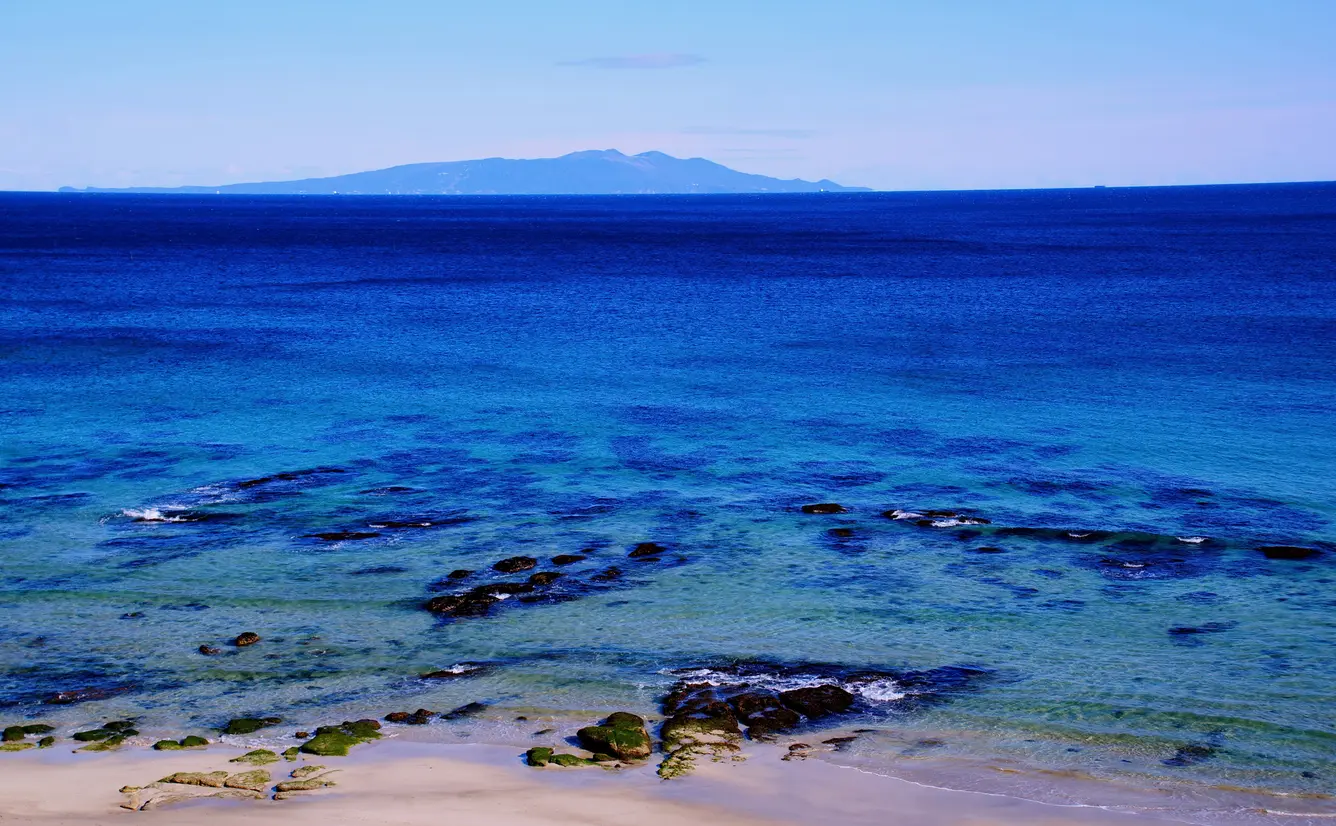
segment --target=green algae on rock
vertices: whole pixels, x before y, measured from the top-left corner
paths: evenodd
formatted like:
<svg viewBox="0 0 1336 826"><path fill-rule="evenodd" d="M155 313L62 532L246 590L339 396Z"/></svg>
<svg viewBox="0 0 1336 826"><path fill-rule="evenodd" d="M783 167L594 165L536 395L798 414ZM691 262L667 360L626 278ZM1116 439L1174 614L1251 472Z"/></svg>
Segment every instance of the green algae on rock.
<svg viewBox="0 0 1336 826"><path fill-rule="evenodd" d="M231 759L229 762L236 763L246 763L258 766L278 762L280 759L279 755L272 751L264 749L257 749L240 756Z"/></svg>
<svg viewBox="0 0 1336 826"><path fill-rule="evenodd" d="M229 775L227 771L213 771L211 772L177 772L163 778L160 782L200 786L214 788L222 788Z"/></svg>
<svg viewBox="0 0 1336 826"><path fill-rule="evenodd" d="M20 741L18 742L11 741L9 742L0 742L0 752L16 752L31 749L35 747L33 743Z"/></svg>
<svg viewBox="0 0 1336 826"><path fill-rule="evenodd" d="M283 719L276 717L266 717L264 718L238 718L230 720L221 730L224 735L241 735L250 734L265 728L281 724Z"/></svg>
<svg viewBox="0 0 1336 826"><path fill-rule="evenodd" d="M120 748L128 737L139 733L132 729L128 731L120 734L116 734L100 741L90 743L76 750L80 752L94 752L111 751Z"/></svg>
<svg viewBox="0 0 1336 826"><path fill-rule="evenodd" d="M303 779L323 771L327 768L322 765L315 764L297 767L290 772L290 777L294 779Z"/></svg>
<svg viewBox="0 0 1336 826"><path fill-rule="evenodd" d="M292 746L282 752L282 757L287 761L296 761L300 753L300 749L296 746Z"/></svg>
<svg viewBox="0 0 1336 826"><path fill-rule="evenodd" d="M597 754L612 755L621 760L642 760L648 758L651 752L651 741L643 719L636 715L625 712L617 712L607 717L600 725L581 728L576 734L582 747Z"/></svg>
<svg viewBox="0 0 1336 826"><path fill-rule="evenodd" d="M54 736L45 736L38 741L37 746L39 748L45 749L54 746L56 739Z"/></svg>
<svg viewBox="0 0 1336 826"><path fill-rule="evenodd" d="M254 769L229 776L223 783L224 787L259 792L264 791L266 786L271 782L272 778L268 771L261 769Z"/></svg>
<svg viewBox="0 0 1336 826"><path fill-rule="evenodd" d="M594 765L594 761L586 758L582 758L575 755L561 753L563 754L554 754L549 758L549 762L563 767L574 767L579 766Z"/></svg>
<svg viewBox="0 0 1336 826"><path fill-rule="evenodd" d="M366 719L355 721L347 721L337 726L324 726L317 728L314 737L299 747L301 752L321 756L347 756L351 747L380 738L380 722L373 720Z"/></svg>
<svg viewBox="0 0 1336 826"><path fill-rule="evenodd" d="M29 724L20 726L26 735L45 735L55 731L55 727L47 724Z"/></svg>
<svg viewBox="0 0 1336 826"><path fill-rule="evenodd" d="M5 728L1 737L0 735L0 741L7 742L17 742L22 741L27 734L21 726L10 726Z"/></svg>
<svg viewBox="0 0 1336 826"><path fill-rule="evenodd" d="M152 749L161 751L170 750L176 750L200 748L209 745L209 741L202 737L191 735L185 737L178 741L174 740L160 740L153 744Z"/></svg>
<svg viewBox="0 0 1336 826"><path fill-rule="evenodd" d="M554 749L546 747L535 747L528 750L525 754L526 761L529 766L538 767L546 766L550 761L553 755Z"/></svg>

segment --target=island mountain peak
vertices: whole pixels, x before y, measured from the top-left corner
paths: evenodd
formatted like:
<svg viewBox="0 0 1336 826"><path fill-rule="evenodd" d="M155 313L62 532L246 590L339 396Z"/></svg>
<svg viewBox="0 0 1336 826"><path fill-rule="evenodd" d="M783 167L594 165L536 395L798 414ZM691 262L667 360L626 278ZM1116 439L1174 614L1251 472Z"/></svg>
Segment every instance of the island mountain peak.
<svg viewBox="0 0 1336 826"><path fill-rule="evenodd" d="M339 195L544 195L784 193L835 191L868 191L863 188L842 186L826 179L814 182L797 179L786 180L741 172L702 158L680 159L655 150L629 156L616 149L578 151L554 158L536 159L491 158L465 161L417 163L337 176L289 181L167 188L89 189L62 188L61 192L104 192L261 195Z"/></svg>

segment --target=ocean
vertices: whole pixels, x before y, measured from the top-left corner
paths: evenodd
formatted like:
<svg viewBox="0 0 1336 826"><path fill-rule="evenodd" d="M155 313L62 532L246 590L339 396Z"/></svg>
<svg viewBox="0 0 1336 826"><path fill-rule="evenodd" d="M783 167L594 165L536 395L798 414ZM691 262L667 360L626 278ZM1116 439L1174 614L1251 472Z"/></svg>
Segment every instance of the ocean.
<svg viewBox="0 0 1336 826"><path fill-rule="evenodd" d="M584 720L617 709L651 714L674 682L726 677L776 687L842 680L859 702L831 726L859 734L831 758L886 769L945 764L1050 768L1140 786L1336 794L1336 413L1336 184L953 193L571 197L252 197L0 194L0 722L43 719L73 725L132 715L144 730L206 731L238 715L279 715L296 728L391 711L487 704L482 716L424 725L415 736L522 743L538 720ZM521 584L468 617L425 611L427 599L501 582ZM490 566L517 555L538 562L509 576ZM525 586L533 571L560 571L555 583ZM243 630L262 636L255 646L227 645ZM820 502L844 512L803 513Z"/></svg>

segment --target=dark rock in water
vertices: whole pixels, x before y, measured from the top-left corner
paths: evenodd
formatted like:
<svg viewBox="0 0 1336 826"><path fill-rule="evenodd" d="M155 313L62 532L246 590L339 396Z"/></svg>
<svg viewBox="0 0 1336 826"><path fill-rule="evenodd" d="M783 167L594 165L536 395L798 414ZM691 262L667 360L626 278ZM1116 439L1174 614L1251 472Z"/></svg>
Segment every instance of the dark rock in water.
<svg viewBox="0 0 1336 826"><path fill-rule="evenodd" d="M444 714L442 718L448 720L454 720L463 719L476 716L486 710L487 705L479 702L472 702Z"/></svg>
<svg viewBox="0 0 1336 826"><path fill-rule="evenodd" d="M471 593L462 595L437 596L427 601L424 606L429 611L436 614L455 617L473 617L486 615L490 610L491 606L500 601L497 597L489 594Z"/></svg>
<svg viewBox="0 0 1336 826"><path fill-rule="evenodd" d="M466 662L457 664L446 669L437 670L421 674L420 679L441 680L449 680L480 676L493 670L493 666L483 663Z"/></svg>
<svg viewBox="0 0 1336 826"><path fill-rule="evenodd" d="M798 713L784 706L776 693L755 691L738 695L730 699L730 703L740 719L748 725L747 736L754 740L771 740L775 734L782 733L794 728L800 724L801 719Z"/></svg>
<svg viewBox="0 0 1336 826"><path fill-rule="evenodd" d="M389 722L408 725L426 725L436 712L424 709L419 709L414 712L393 712L385 716L385 720Z"/></svg>
<svg viewBox="0 0 1336 826"><path fill-rule="evenodd" d="M236 718L229 721L220 731L226 735L242 735L251 734L264 728L275 726L282 723L282 719L278 717L268 717L264 718Z"/></svg>
<svg viewBox="0 0 1336 826"><path fill-rule="evenodd" d="M846 508L836 503L817 503L802 505L800 511L805 514L822 515L843 514L848 512Z"/></svg>
<svg viewBox="0 0 1336 826"><path fill-rule="evenodd" d="M257 633L248 631L242 633L232 640L232 645L236 647L246 647L257 643L261 641L261 637Z"/></svg>
<svg viewBox="0 0 1336 826"><path fill-rule="evenodd" d="M545 586L554 582L565 575L560 572L545 571L533 574L529 577L528 582L535 586Z"/></svg>
<svg viewBox="0 0 1336 826"><path fill-rule="evenodd" d="M982 546L973 549L973 553L986 554L995 554L1004 553L1004 549L993 546Z"/></svg>
<svg viewBox="0 0 1336 826"><path fill-rule="evenodd" d="M628 558L641 558L661 555L667 549L655 542L644 542L636 545L628 554Z"/></svg>
<svg viewBox="0 0 1336 826"><path fill-rule="evenodd" d="M1275 546L1263 546L1256 549L1268 559L1274 560L1299 561L1310 559L1318 556L1322 553L1320 549L1295 546L1288 546L1279 545Z"/></svg>
<svg viewBox="0 0 1336 826"><path fill-rule="evenodd" d="M55 727L47 724L29 724L20 726L25 735L44 735L55 731Z"/></svg>
<svg viewBox="0 0 1336 826"><path fill-rule="evenodd" d="M66 705L106 699L117 693L121 693L127 689L112 690L97 688L88 688L76 690L59 692L45 699L44 703L52 705Z"/></svg>
<svg viewBox="0 0 1336 826"><path fill-rule="evenodd" d="M343 469L331 467L318 468L278 473L268 476L245 480L236 483L235 488L244 489L262 486L282 481L296 481L306 478L326 474L342 474L347 472Z"/></svg>
<svg viewBox="0 0 1336 826"><path fill-rule="evenodd" d="M116 736L117 732L105 727L78 732L72 735L72 739L81 742L92 742L105 740Z"/></svg>
<svg viewBox="0 0 1336 826"><path fill-rule="evenodd" d="M380 495L416 492L417 489L411 487L398 485L392 485L359 491L360 494L367 495Z"/></svg>
<svg viewBox="0 0 1336 826"><path fill-rule="evenodd" d="M833 714L842 713L853 706L855 699L852 694L835 685L822 685L781 692L779 696L780 701L787 707L802 714L810 719L816 719Z"/></svg>
<svg viewBox="0 0 1336 826"><path fill-rule="evenodd" d="M851 538L855 536L857 532L852 528L844 527L830 528L826 533L831 537L839 539L847 538Z"/></svg>
<svg viewBox="0 0 1336 826"><path fill-rule="evenodd" d="M1238 622L1210 622L1197 626L1177 626L1169 628L1166 632L1172 636L1182 636L1224 632L1237 627Z"/></svg>
<svg viewBox="0 0 1336 826"><path fill-rule="evenodd" d="M576 735L582 747L597 754L607 754L623 760L641 760L649 757L651 750L651 741L642 718L626 712L617 712L602 721L599 725L581 728Z"/></svg>
<svg viewBox="0 0 1336 826"><path fill-rule="evenodd" d="M198 652L203 655L208 656L213 656L221 654L221 649L206 644L198 646Z"/></svg>
<svg viewBox="0 0 1336 826"><path fill-rule="evenodd" d="M355 531L343 530L345 531L322 532L304 535L307 538L316 538L326 542L343 541L350 541L363 540L377 537L381 535L375 532L361 531Z"/></svg>
<svg viewBox="0 0 1336 826"><path fill-rule="evenodd" d="M115 721L104 724L103 728L121 734L127 733L134 729L135 723L129 720Z"/></svg>
<svg viewBox="0 0 1336 826"><path fill-rule="evenodd" d="M524 556L516 556L499 561L493 567L494 570L503 573L515 573L531 569L537 566L538 562L535 558Z"/></svg>
<svg viewBox="0 0 1336 826"><path fill-rule="evenodd" d="M136 611L134 612L128 612L121 615L119 619L139 619L145 616L144 612Z"/></svg>
<svg viewBox="0 0 1336 826"><path fill-rule="evenodd" d="M581 555L569 554L563 554L554 557L550 560L552 565L560 566L564 566L584 561L587 557Z"/></svg>
<svg viewBox="0 0 1336 826"><path fill-rule="evenodd" d="M349 572L353 576L380 575L403 573L408 570L404 567L393 565L383 565L364 568Z"/></svg>
<svg viewBox="0 0 1336 826"><path fill-rule="evenodd" d="M610 582L619 579L623 574L622 570L615 566L611 566L600 572L591 576L591 581L600 582Z"/></svg>
<svg viewBox="0 0 1336 826"><path fill-rule="evenodd" d="M508 595L529 593L534 590L534 586L529 583L502 582L476 586L468 592L467 596L477 596L482 597L500 595Z"/></svg>
<svg viewBox="0 0 1336 826"><path fill-rule="evenodd" d="M1174 767L1181 767L1190 766L1204 761L1214 756L1217 751L1216 747L1206 744L1188 744L1179 747L1173 757L1162 761L1163 765Z"/></svg>
<svg viewBox="0 0 1336 826"><path fill-rule="evenodd" d="M452 571L447 575L448 579L455 580L461 580L472 576L474 572L470 570L462 569L457 569Z"/></svg>

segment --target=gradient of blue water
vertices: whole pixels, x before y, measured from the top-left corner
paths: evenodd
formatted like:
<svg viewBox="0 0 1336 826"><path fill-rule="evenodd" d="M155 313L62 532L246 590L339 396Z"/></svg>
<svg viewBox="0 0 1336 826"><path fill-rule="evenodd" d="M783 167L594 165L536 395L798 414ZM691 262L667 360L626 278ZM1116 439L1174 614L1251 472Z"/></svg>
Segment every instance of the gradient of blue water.
<svg viewBox="0 0 1336 826"><path fill-rule="evenodd" d="M236 713L280 711L292 719L486 700L504 708L649 710L671 678L660 671L736 656L904 669L971 663L995 674L974 691L899 719L858 748L903 753L928 732L962 753L989 752L1055 765L1284 789L1334 790L1336 729L1330 717L1336 542L1336 184L1131 190L747 197L491 198L248 198L0 194L0 707L12 716L136 713L159 725L211 725ZM519 553L546 556L588 548L629 571L625 584L572 602L506 610L487 618L441 626L418 607L436 578ZM1004 525L1118 530L1223 539L1223 549L1183 545L1178 562L1142 571L1105 565L1110 549L1015 537L988 556L948 532L914 528L878 516L890 507L969 507ZM366 525L369 519L465 513L473 522L355 542L319 542L304 534ZM236 497L228 482L324 465L345 471L264 499ZM132 523L122 510L200 504L240 514L235 522L183 525ZM503 664L485 678L427 686L412 675L469 659ZM62 710L39 705L50 692L87 685L125 691L106 701ZM194 652L247 628L262 632L264 645L212 659ZM639 567L624 562L625 548L647 539L671 545L672 559ZM1323 552L1308 562L1266 560L1255 546L1303 543ZM807 501L841 501L849 515L812 518L794 509ZM1165 765L1189 742L1216 750L1193 765ZM1215 622L1228 630L1177 638L1167 628ZM415 488L407 494L364 493L389 484Z"/></svg>

